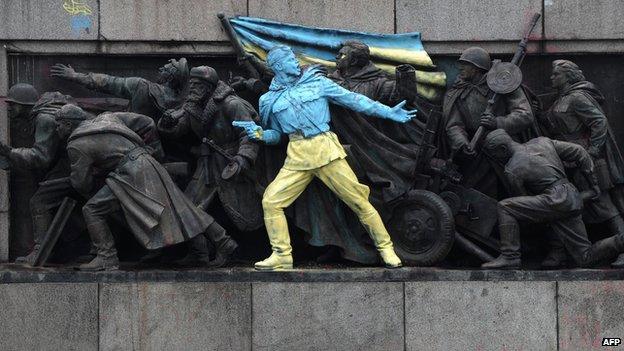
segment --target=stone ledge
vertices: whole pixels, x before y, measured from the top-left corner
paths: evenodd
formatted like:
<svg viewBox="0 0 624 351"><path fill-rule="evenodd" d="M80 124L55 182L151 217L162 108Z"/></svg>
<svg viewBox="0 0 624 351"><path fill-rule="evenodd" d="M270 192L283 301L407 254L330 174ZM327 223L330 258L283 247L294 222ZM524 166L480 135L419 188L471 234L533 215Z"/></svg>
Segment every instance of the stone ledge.
<svg viewBox="0 0 624 351"><path fill-rule="evenodd" d="M55 283L59 282L82 283L175 282L399 282L422 281L595 281L624 280L624 270L608 269L585 269L550 271L515 270L509 271L466 270L423 267L408 267L392 270L381 268L338 268L334 267L320 268L304 268L281 272L259 272L247 267L238 267L217 269L175 270L152 269L140 270L123 270L111 272L81 272L65 268L61 269L47 268L29 269L13 264L0 265L0 284L13 283Z"/></svg>

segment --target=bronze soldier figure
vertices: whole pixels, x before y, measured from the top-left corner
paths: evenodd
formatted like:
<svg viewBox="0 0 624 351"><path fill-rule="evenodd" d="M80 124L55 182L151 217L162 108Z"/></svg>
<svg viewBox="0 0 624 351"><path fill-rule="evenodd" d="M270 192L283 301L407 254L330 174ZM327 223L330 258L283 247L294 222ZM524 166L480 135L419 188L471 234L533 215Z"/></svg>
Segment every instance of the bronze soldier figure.
<svg viewBox="0 0 624 351"><path fill-rule="evenodd" d="M555 60L552 65L552 73L551 77L552 85L558 92L559 96L549 110L542 123L553 139L561 140L581 145L591 156L596 168L596 173L602 193L597 200L586 203L583 216L584 221L588 223L607 223L610 233L615 235L624 234L624 221L621 214L624 209L624 161L619 150L601 104L604 102L604 96L593 84L585 80L583 73L575 63L565 60ZM542 264L548 267L555 267L561 265L565 259L565 252L560 243L555 243L554 248ZM575 170L570 173L572 181L579 186L584 186L586 180ZM616 267L624 267L624 255L620 255L612 265Z"/></svg>
<svg viewBox="0 0 624 351"><path fill-rule="evenodd" d="M594 167L590 156L581 146L571 143L554 140L544 137L535 138L523 144L517 143L501 128L488 133L484 142L484 147L491 155L505 164L504 171L515 196L500 201L498 209L498 224L501 240L501 255L494 260L483 264L482 268L503 269L512 269L521 267L520 250L519 222L532 223L545 223L550 225L576 263L583 267L589 266L602 259L615 256L624 250L624 236L619 234L592 244L588 240L586 230L581 215L583 200L577 188L567 179L563 162L577 163L581 172L592 186L594 198L600 195L600 190L594 171Z"/></svg>
<svg viewBox="0 0 624 351"><path fill-rule="evenodd" d="M11 247L10 256L14 257L22 255L30 251L33 245L32 224L28 216L20 216L19 213L29 213L29 199L36 190L39 174L17 167L11 167L10 181L11 203L11 228L10 235ZM19 148L32 146L34 139L34 115L31 110L38 99L39 94L31 84L17 83L9 89L6 100L11 140L11 146ZM0 155L7 157L11 151L11 147L0 142Z"/></svg>
<svg viewBox="0 0 624 351"><path fill-rule="evenodd" d="M217 249L217 256L222 258L221 263L225 261L238 245L223 232L211 230L214 219L194 205L173 182L164 168L151 154L161 152L160 142L154 121L148 117L132 113L104 113L89 121L84 121L84 111L73 105L66 105L57 113L58 131L61 138L68 138L67 150L71 165L70 183L80 193L89 198L82 210L91 238L98 255L90 262L79 267L85 270L102 270L117 269L118 261L113 237L107 222L107 216L118 211L122 212L129 228L141 244L148 249L157 249L190 240L207 234ZM94 183L95 173L106 174L105 184L98 190Z"/></svg>
<svg viewBox="0 0 624 351"><path fill-rule="evenodd" d="M470 148L470 141L479 127L483 126L489 130L499 128L506 130L516 141L527 141L531 136L534 118L530 103L523 91L520 87L508 94L503 95L494 108L495 114L484 114L488 101L489 89L486 80L486 74L491 67L491 60L489 55L484 49L477 47L472 47L465 50L459 58L460 73L457 80L445 95L443 106L443 114L447 137L452 152L464 178L464 186L478 190L494 198L501 198L500 192L507 192L499 183L505 184L504 176L500 173L502 168L485 155Z"/></svg>
<svg viewBox="0 0 624 351"><path fill-rule="evenodd" d="M251 177L237 176L242 172L246 172L255 161L258 153L259 144L249 141L246 135L232 126L232 121L258 121L257 113L249 103L236 95L233 89L220 80L215 70L207 66L191 68L190 89L189 96L181 109L169 112L157 123L162 136L179 139L191 133L198 137L202 142L195 172L185 191L186 195L200 208L204 210L218 197L226 213L239 230L244 231L254 230L262 226L263 221L262 214L261 199L256 189L256 183ZM196 265L208 260L208 248L198 240L191 243L188 256L177 264ZM224 232L224 228L215 223L210 228Z"/></svg>
<svg viewBox="0 0 624 351"><path fill-rule="evenodd" d="M33 108L32 113L34 117L34 143L26 147L8 149L4 148L12 169L21 170L25 172L41 172L45 174L44 180L39 186L33 196L26 199L30 201L29 211L32 219L34 246L27 256L17 258L15 262L24 263L32 263L40 247L39 246L54 216L54 209L60 205L64 197L78 198L68 179L70 172L69 161L66 154L65 143L61 141L56 131L55 113L64 105L70 103L75 103L73 97L57 92L45 92ZM25 211L21 213L29 213Z"/></svg>
<svg viewBox="0 0 624 351"><path fill-rule="evenodd" d="M166 110L179 107L187 95L189 74L187 61L184 57L179 60L170 59L168 63L159 68L159 73L157 83L138 77L119 77L98 73L78 73L69 65L57 64L51 67L49 75L79 84L89 89L109 94L129 100L128 111L148 116L157 121Z"/></svg>

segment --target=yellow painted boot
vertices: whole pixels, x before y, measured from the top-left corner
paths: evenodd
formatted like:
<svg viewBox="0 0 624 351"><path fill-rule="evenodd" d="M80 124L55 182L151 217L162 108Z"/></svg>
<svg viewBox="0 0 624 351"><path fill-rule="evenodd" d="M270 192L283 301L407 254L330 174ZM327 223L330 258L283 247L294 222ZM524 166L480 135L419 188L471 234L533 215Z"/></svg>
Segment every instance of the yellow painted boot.
<svg viewBox="0 0 624 351"><path fill-rule="evenodd" d="M292 248L290 244L290 240L287 222L285 216L281 215L276 217L268 218L265 217L265 224L269 238L270 243L272 247L272 254L266 259L254 264L255 269L263 271L274 271L293 268Z"/></svg>
<svg viewBox="0 0 624 351"><path fill-rule="evenodd" d="M360 219L365 228L374 242L386 267L389 268L397 268L402 266L402 263L399 257L395 253L391 239L378 213L375 211L374 213L364 218Z"/></svg>

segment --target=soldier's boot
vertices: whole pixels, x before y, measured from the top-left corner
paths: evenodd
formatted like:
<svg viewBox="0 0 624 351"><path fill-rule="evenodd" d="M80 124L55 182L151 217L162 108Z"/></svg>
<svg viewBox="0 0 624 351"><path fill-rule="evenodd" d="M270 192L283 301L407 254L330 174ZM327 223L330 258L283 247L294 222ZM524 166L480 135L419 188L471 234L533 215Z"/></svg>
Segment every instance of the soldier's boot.
<svg viewBox="0 0 624 351"><path fill-rule="evenodd" d="M402 262L395 252L393 246L390 236L387 231L378 212L375 212L363 218L359 219L369 234L374 243L384 263L385 267L390 268L397 268L402 266Z"/></svg>
<svg viewBox="0 0 624 351"><path fill-rule="evenodd" d="M520 251L520 242L519 229L517 224L506 224L502 225L499 225L499 229L501 241L501 253L497 258L492 261L484 263L481 267L485 269L519 269L521 264Z"/></svg>
<svg viewBox="0 0 624 351"><path fill-rule="evenodd" d="M541 267L545 269L554 269L562 267L567 265L568 256L564 246L562 242L556 233L550 233L553 235L549 241L550 246L550 250L545 258L541 263Z"/></svg>
<svg viewBox="0 0 624 351"><path fill-rule="evenodd" d="M83 264L78 267L81 270L90 271L115 270L119 268L119 262L113 236L108 226L104 223L96 223L86 226L91 237L92 243L96 247L97 251L96 257L88 263Z"/></svg>
<svg viewBox="0 0 624 351"><path fill-rule="evenodd" d="M607 222L608 226L611 233L616 236L620 237L620 241L624 241L622 238L624 238L624 220L620 214ZM624 268L624 254L621 250L616 260L610 264L615 268Z"/></svg>
<svg viewBox="0 0 624 351"><path fill-rule="evenodd" d="M232 255L238 247L238 243L229 236L224 228L216 222L213 222L208 228L204 234L214 245L216 249L215 258L207 264L210 267L221 267L230 261Z"/></svg>
<svg viewBox="0 0 624 351"><path fill-rule="evenodd" d="M17 263L21 263L30 265L34 265L36 257L41 249L40 245L46 233L48 228L52 221L52 215L48 211L43 213L32 215L33 226L34 246L32 251L26 256L17 257L15 261Z"/></svg>
<svg viewBox="0 0 624 351"><path fill-rule="evenodd" d="M290 244L290 240L287 222L284 215L269 218L265 217L265 223L270 242L272 249L272 254L267 259L255 263L254 265L255 269L262 271L274 271L293 268L292 248Z"/></svg>
<svg viewBox="0 0 624 351"><path fill-rule="evenodd" d="M188 253L181 259L174 262L174 264L184 267L198 267L207 265L210 261L209 254L209 250L208 243L206 238L203 234L199 234L195 236L195 237L188 241Z"/></svg>

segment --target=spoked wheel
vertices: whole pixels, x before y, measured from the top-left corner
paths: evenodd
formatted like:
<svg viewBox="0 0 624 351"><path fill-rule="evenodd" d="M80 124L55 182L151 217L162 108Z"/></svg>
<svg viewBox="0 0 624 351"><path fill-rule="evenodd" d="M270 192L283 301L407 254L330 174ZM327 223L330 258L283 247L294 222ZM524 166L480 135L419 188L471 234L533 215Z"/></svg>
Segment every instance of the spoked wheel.
<svg viewBox="0 0 624 351"><path fill-rule="evenodd" d="M405 264L419 266L430 266L436 264L446 257L452 247L455 238L453 213L450 208L441 197L432 192L424 190L412 190L394 206L392 216L388 224L388 229L392 238L397 253Z"/></svg>

